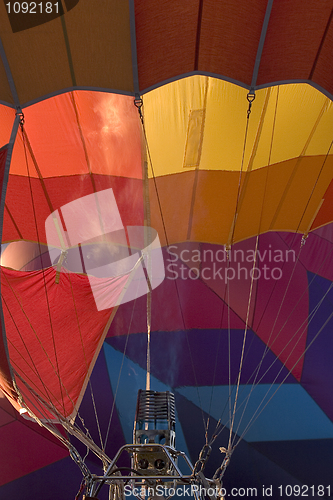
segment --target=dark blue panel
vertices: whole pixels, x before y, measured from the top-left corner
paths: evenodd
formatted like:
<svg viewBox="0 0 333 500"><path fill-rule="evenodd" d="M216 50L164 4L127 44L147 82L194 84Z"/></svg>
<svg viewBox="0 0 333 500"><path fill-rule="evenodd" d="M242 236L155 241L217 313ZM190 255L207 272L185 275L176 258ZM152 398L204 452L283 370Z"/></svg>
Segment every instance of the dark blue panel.
<svg viewBox="0 0 333 500"><path fill-rule="evenodd" d="M69 457L36 471L0 487L0 500L12 499L19 500L73 500L80 489L82 478L81 472L79 468L70 457ZM99 494L99 500L109 500L108 492L105 486ZM101 472L93 465L90 469L93 474L97 474Z"/></svg>
<svg viewBox="0 0 333 500"><path fill-rule="evenodd" d="M272 498L280 498L278 494L278 485L291 485L300 484L298 480L294 478L289 474L277 463L263 455L249 444L242 440L234 451L229 465L226 470L223 480L223 485L229 493L229 497L232 488L257 488L257 493L256 498L264 498L262 493L264 484L267 487L272 485L272 489L275 494ZM176 394L176 403L178 415L181 420L184 434L192 461L195 462L205 441L204 436L203 416L207 420L207 414L202 414L201 410L185 398L180 395ZM228 447L229 429L224 429L214 443L212 452L205 468L205 473L206 477L212 477L216 470L220 466L224 455L219 450L220 446ZM216 426L216 420L210 418L209 430L208 435L211 436ZM250 493L247 495L242 495L246 498L251 497Z"/></svg>
<svg viewBox="0 0 333 500"><path fill-rule="evenodd" d="M79 489L82 479L82 474L78 467L71 458L67 458L27 475L5 485L0 488L0 498L4 500L8 499L23 500L73 500Z"/></svg>
<svg viewBox="0 0 333 500"><path fill-rule="evenodd" d="M331 282L319 276L308 273L309 287L309 313L315 309L322 299L323 300L312 320L308 323L307 347L310 346L306 353L301 381L302 385L332 421L333 419L333 405L332 392L333 370L333 319L331 316L333 312L333 286L330 290Z"/></svg>
<svg viewBox="0 0 333 500"><path fill-rule="evenodd" d="M224 330L191 330L187 331L153 333L151 339L151 371L154 376L172 387L201 385L199 386L223 385L228 384L229 377L228 368L228 332ZM261 365L261 358L265 349L265 345L252 331L248 331L247 336L241 382L244 384L254 380L258 365L260 369L256 379L262 383L279 383L287 376L286 383L294 383L295 379L287 371L273 353L268 350ZM131 334L127 342L126 355L142 367L146 369L146 355L147 333ZM237 379L241 354L244 332L243 330L231 330L231 371L233 384ZM106 342L123 353L126 341L126 336L106 338Z"/></svg>
<svg viewBox="0 0 333 500"><path fill-rule="evenodd" d="M333 496L332 474L333 452L333 439L328 439L324 440L279 441L270 442L250 443L254 448L274 462L289 472L303 484L308 486L317 485L331 486L331 493ZM311 497L310 490L307 495Z"/></svg>

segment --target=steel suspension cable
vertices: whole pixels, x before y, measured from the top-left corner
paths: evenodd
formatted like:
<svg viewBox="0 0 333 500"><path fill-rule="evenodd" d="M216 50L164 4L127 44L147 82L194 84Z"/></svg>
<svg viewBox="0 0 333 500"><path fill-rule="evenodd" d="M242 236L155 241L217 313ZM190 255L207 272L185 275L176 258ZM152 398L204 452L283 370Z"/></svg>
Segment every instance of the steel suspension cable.
<svg viewBox="0 0 333 500"><path fill-rule="evenodd" d="M315 182L313 186L305 208L302 215L297 228L296 231L297 232L302 220L304 216L308 205L323 169L333 143L332 141L329 148ZM303 245L301 245L297 258L286 289L279 309L273 326L270 335L269 340L273 333L277 320L279 316L288 290L294 273L296 268L296 265L299 260L300 251ZM264 353L258 367L257 373L255 379L253 383L253 387L256 385L255 382L261 366L263 360L265 356L268 351L268 341L266 344ZM318 124L319 120L322 116L326 105L325 104L316 123L315 129ZM273 135L272 133L271 147L272 149ZM273 343L270 347L271 348L277 338L277 335ZM292 349L292 353L296 347L295 345ZM246 407L247 403L246 403L243 413L244 414ZM251 394L253 389L251 389L250 394ZM291 341L289 339L288 345ZM279 330L282 331L283 327ZM266 184L267 182L267 176L266 178ZM282 351L286 348L286 345ZM291 354L287 357L289 358ZM247 397L247 402L249 399ZM238 426L239 429L240 422ZM274 126L273 131L274 133ZM276 116L276 110L275 113ZM271 149L270 152L271 155ZM261 214L262 217L262 211Z"/></svg>
<svg viewBox="0 0 333 500"><path fill-rule="evenodd" d="M253 263L251 281L246 315L245 328L241 356L240 364L237 382L236 388L236 392L234 404L234 408L231 422L230 427L229 441L228 448L229 452L233 447L233 445L235 438L235 436L232 441L232 433L234 424L237 402L239 390L241 376L244 358L245 346L248 328L249 322L250 309L251 305L253 288L254 280L254 271L256 267L257 252L258 246L259 235L257 235L256 240L255 253L255 257ZM242 415L236 431L236 433L243 417L246 405Z"/></svg>

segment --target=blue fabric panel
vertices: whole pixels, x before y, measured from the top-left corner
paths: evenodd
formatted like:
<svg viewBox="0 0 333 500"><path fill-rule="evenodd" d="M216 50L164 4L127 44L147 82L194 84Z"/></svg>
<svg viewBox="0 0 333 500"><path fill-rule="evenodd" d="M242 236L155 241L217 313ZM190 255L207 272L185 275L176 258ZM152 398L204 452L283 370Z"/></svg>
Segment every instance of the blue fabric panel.
<svg viewBox="0 0 333 500"><path fill-rule="evenodd" d="M226 497L231 499L231 488L257 488L257 495L251 495L257 498L263 498L262 493L262 489L264 485L272 485L275 494L279 485L284 484L294 485L300 483L285 471L281 465L263 455L251 446L252 445L242 440L234 451L229 465L226 470L223 480L223 485L230 494ZM205 442L204 437L204 432L203 417L207 422L207 414L201 412L199 408L176 392L176 403L179 416L183 421L190 420L191 425L183 426L185 439L186 439L191 458L194 463L197 459L201 449ZM224 456L219 450L219 446L227 446L229 437L229 429L224 429L221 434L217 437L213 445L213 449L204 471L206 477L212 477L216 470L220 466ZM211 416L208 431L208 437L210 438L214 430L217 422ZM251 497L250 492L248 496L243 495L244 499ZM272 497L278 499L276 495Z"/></svg>
<svg viewBox="0 0 333 500"><path fill-rule="evenodd" d="M252 416L259 416L249 428L244 437L247 442L258 441L320 439L333 438L333 424L330 420L300 385L288 384L280 386L276 385L259 385L251 391L251 386L240 386L234 425L234 431L240 436L251 421ZM213 393L211 387L188 387L178 388L177 391L217 420L221 418L222 423L229 427L228 403L229 391L229 386L214 387ZM234 386L231 397L233 409L236 390Z"/></svg>
<svg viewBox="0 0 333 500"><path fill-rule="evenodd" d="M116 407L121 423L126 443L133 443L133 430L135 415L138 390L146 388L146 371L118 351L114 350L109 344L104 344L104 350L111 383L116 402ZM176 445L177 449L188 453L183 435L182 425L177 416L177 408L176 410ZM172 388L159 380L152 376L151 379L151 390L160 391L169 391L174 392Z"/></svg>
<svg viewBox="0 0 333 500"><path fill-rule="evenodd" d="M91 376L91 389L89 383L80 406L79 412L95 443L101 447L101 443L97 423L91 391L92 390L98 420L103 442L105 442L113 403L113 396L104 354L103 349L100 353ZM106 453L111 457L125 442L124 437L116 409L115 408L112 418L109 435L105 449ZM102 466L101 462L95 454L90 453L88 457L89 461L97 465L100 469L99 473L102 474ZM86 447L75 439L70 438L82 456L86 455ZM85 433L85 429L83 428L79 418L77 418L76 423Z"/></svg>

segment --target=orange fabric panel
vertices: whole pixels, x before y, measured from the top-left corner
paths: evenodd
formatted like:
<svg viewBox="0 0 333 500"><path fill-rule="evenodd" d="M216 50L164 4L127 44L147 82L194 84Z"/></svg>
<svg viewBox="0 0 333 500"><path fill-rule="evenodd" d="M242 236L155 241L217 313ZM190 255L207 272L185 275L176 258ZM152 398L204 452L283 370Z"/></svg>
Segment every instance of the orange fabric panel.
<svg viewBox="0 0 333 500"><path fill-rule="evenodd" d="M250 2L235 2L231 0L220 2L213 0L205 0L203 4L203 11L200 41L199 70L221 75L250 85L259 41L266 8L267 0L257 0Z"/></svg>
<svg viewBox="0 0 333 500"><path fill-rule="evenodd" d="M195 195L195 200L191 236L191 240L214 243L227 243L236 207L237 196L239 177L239 172L233 172L199 171L198 184Z"/></svg>
<svg viewBox="0 0 333 500"><path fill-rule="evenodd" d="M325 156L320 156L316 157L302 157L299 162L298 159L290 160L270 167L269 176L269 185L265 202L264 209L263 230L286 231L296 231L303 233L309 230L313 220L320 205L323 196L332 177L333 165L333 157L328 157L325 162ZM276 200L274 204L270 201L274 196Z"/></svg>
<svg viewBox="0 0 333 500"><path fill-rule="evenodd" d="M157 0L147 0L135 3L136 40L137 44L139 79L140 89L143 90L165 80L194 70L199 4L199 0L170 2L161 2Z"/></svg>
<svg viewBox="0 0 333 500"><path fill-rule="evenodd" d="M162 246L170 244L174 242L186 241L191 210L192 194L195 177L195 171L167 176L163 176L155 179L149 179L150 206L151 216L151 225L158 233L160 241Z"/></svg>
<svg viewBox="0 0 333 500"><path fill-rule="evenodd" d="M298 79L303 79L307 80L311 78L311 73L332 8L332 2L313 2L309 0L279 0L273 4L267 35L264 46L257 84L261 85L265 83ZM320 79L319 68L315 78Z"/></svg>
<svg viewBox="0 0 333 500"><path fill-rule="evenodd" d="M0 124L0 148L9 143L10 137L14 122L15 118L15 110L8 107L0 105L0 117L1 115Z"/></svg>
<svg viewBox="0 0 333 500"><path fill-rule="evenodd" d="M90 169L94 173L142 178L141 153L141 125L137 109L134 105L133 97L106 93L78 91L73 93L66 93L38 103L24 111L25 117L25 130L39 168L43 177L51 177L78 174L88 174ZM27 175L27 168L21 133L20 130L15 144L11 168L11 173L21 175ZM38 177L37 173L28 150L30 176Z"/></svg>
<svg viewBox="0 0 333 500"><path fill-rule="evenodd" d="M272 230L277 231L290 231L305 232L309 230L324 193L332 175L333 163L333 157L328 158L321 173L320 172L325 160L324 156L304 157L300 159L293 159L251 172L246 178L246 187L245 192L241 194L235 233L235 241L239 241L254 235Z"/></svg>
<svg viewBox="0 0 333 500"><path fill-rule="evenodd" d="M303 233L309 230L331 178L333 169L333 157L318 156L297 158L242 174L241 187L238 204L237 219L234 232L232 227L235 214L239 180L239 172L219 171L194 171L157 178L156 182L169 244L188 240L193 241L225 244L240 241L267 231L295 231ZM152 224L158 232L164 244L163 228L153 181L150 183ZM195 189L195 197L192 211L192 190ZM196 187L194 181L196 175L198 176Z"/></svg>

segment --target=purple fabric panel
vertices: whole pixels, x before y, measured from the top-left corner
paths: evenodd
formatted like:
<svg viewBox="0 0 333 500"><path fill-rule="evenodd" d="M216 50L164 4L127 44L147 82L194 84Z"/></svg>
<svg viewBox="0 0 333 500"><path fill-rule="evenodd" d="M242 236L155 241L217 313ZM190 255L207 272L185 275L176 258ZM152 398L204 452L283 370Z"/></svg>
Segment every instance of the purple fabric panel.
<svg viewBox="0 0 333 500"><path fill-rule="evenodd" d="M309 290L310 300L309 312L313 311L327 292L327 294L317 312L309 322L307 342L308 351L306 352L301 382L303 386L329 418L333 420L332 382L333 380L333 364L332 360L333 346L333 340L332 336L333 322L333 290L332 283L319 276L315 277L309 273L309 278L310 286Z"/></svg>
<svg viewBox="0 0 333 500"><path fill-rule="evenodd" d="M164 259L166 271L166 276L162 284L152 291L152 317L151 322L153 331L171 331L195 328L227 328L228 322L227 309L223 301L224 295L215 289L212 279L204 282L200 278L196 280L194 272L190 272L192 262L184 262L171 255L164 248ZM120 306L109 330L108 337L130 333L135 333L146 331L147 326L146 321L146 297L141 297L134 301ZM230 310L230 320L232 328L244 328L244 321L236 313ZM175 259L175 263L169 260Z"/></svg>
<svg viewBox="0 0 333 500"><path fill-rule="evenodd" d="M154 376L171 387L188 386L195 386L228 385L229 376L228 371L228 330L191 330L187 331L152 333L151 344L151 371ZM262 383L272 383L277 375L276 383L280 382L287 376L286 382L296 382L283 365L268 349L260 366L260 362L266 346L252 331L248 331L245 350L244 366L242 372L241 383L246 383L254 380L259 366L260 368L256 380ZM146 368L146 350L147 334L143 333L129 336L126 355L144 369ZM232 381L236 382L237 378L244 334L244 330L231 330L231 367ZM106 342L123 353L126 340L124 336L107 338Z"/></svg>
<svg viewBox="0 0 333 500"><path fill-rule="evenodd" d="M330 223L314 231L310 234L318 235L318 236L327 240L333 243L333 223Z"/></svg>

